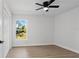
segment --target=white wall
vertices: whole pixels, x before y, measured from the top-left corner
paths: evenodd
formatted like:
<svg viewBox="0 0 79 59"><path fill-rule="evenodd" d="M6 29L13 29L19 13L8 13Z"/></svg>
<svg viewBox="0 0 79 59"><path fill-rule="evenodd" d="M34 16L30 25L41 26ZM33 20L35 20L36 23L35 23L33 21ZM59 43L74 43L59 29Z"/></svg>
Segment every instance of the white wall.
<svg viewBox="0 0 79 59"><path fill-rule="evenodd" d="M72 10L59 15L55 17L55 26L54 24L55 28L54 31L55 29L54 34L55 34L54 38L55 44L65 48L69 49L78 53L79 53L79 45L78 47L79 43L79 8L76 8Z"/></svg>
<svg viewBox="0 0 79 59"><path fill-rule="evenodd" d="M38 45L46 45L53 44L53 39L52 41L53 37L53 21L52 17L44 16L39 16L41 15L37 16L31 15L30 16L24 15L25 16L21 15L14 15L13 19L14 17L13 22L13 31L14 29L13 34L13 46L25 46ZM27 19L29 22L29 36L28 40L22 40L24 41L20 40L17 40L16 37L16 20L19 19Z"/></svg>

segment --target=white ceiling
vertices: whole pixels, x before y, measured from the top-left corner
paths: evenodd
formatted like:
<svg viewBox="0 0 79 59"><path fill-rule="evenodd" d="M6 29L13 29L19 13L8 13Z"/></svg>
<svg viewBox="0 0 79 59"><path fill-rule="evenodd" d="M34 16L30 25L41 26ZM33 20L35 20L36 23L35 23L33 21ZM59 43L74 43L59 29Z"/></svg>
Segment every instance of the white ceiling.
<svg viewBox="0 0 79 59"><path fill-rule="evenodd" d="M71 9L74 8L78 7L79 5L79 0L56 0L54 4L59 4L60 6L61 7L54 9L56 8L49 9L49 12L46 13L44 10L35 11L37 10L34 10L38 8L41 7L34 4L37 3L37 2L43 4L41 3L47 0L6 0L7 3L9 7L13 14L37 14L35 15L42 14L53 15L54 13L58 14L56 13L61 13Z"/></svg>

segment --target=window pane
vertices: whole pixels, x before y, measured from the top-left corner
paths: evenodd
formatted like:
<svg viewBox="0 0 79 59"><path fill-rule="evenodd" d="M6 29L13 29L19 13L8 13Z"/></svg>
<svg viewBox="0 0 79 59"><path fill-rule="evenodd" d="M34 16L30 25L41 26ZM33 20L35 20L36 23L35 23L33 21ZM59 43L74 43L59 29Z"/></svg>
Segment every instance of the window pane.
<svg viewBox="0 0 79 59"><path fill-rule="evenodd" d="M28 36L28 20L22 19L18 20L16 22L16 39L21 40L26 40Z"/></svg>

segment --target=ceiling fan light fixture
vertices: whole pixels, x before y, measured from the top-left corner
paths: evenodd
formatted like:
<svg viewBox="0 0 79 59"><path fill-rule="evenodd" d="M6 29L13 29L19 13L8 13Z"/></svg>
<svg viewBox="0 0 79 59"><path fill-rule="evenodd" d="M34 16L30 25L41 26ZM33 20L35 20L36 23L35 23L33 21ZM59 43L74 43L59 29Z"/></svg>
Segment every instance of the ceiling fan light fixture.
<svg viewBox="0 0 79 59"><path fill-rule="evenodd" d="M46 7L42 8L46 11L49 9Z"/></svg>

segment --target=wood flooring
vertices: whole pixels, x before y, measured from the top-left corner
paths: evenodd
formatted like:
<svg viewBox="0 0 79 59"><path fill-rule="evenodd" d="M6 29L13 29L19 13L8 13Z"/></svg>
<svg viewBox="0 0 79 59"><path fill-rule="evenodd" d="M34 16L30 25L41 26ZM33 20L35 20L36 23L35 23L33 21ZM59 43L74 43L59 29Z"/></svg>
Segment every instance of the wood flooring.
<svg viewBox="0 0 79 59"><path fill-rule="evenodd" d="M15 47L10 50L7 56L7 58L79 58L79 54L73 52L62 48L54 45L48 45L44 46L34 46L20 47Z"/></svg>

